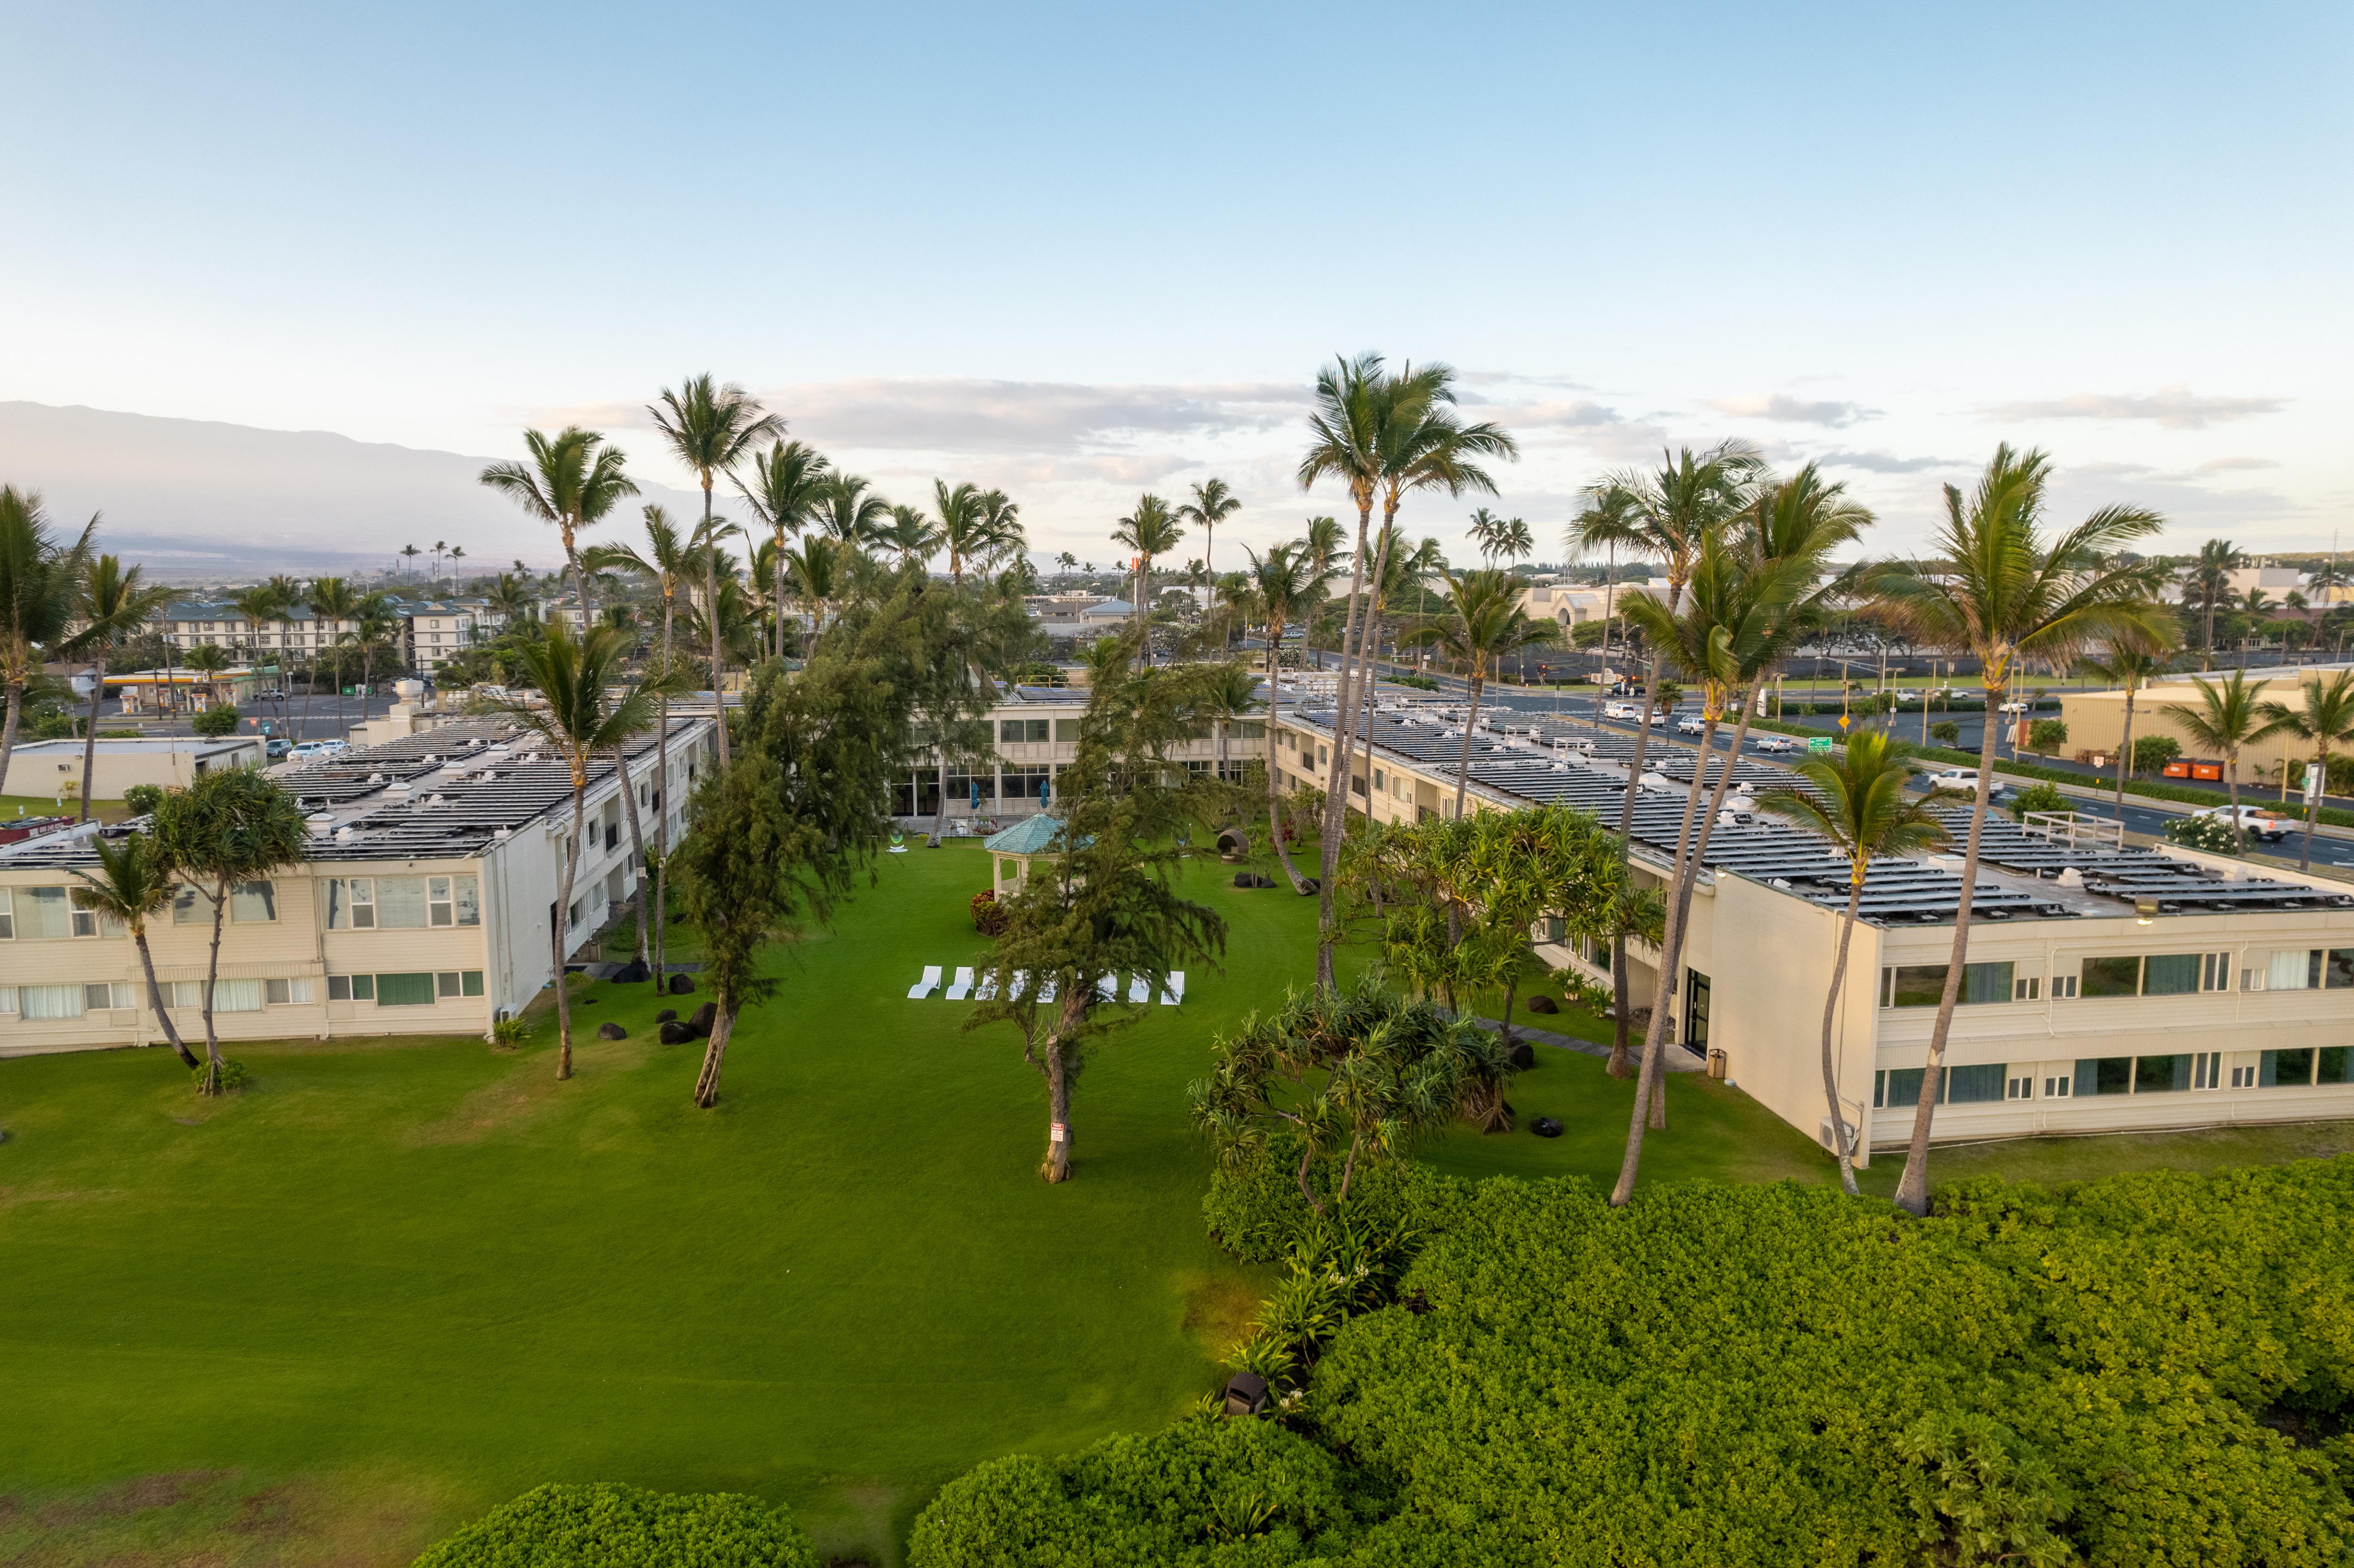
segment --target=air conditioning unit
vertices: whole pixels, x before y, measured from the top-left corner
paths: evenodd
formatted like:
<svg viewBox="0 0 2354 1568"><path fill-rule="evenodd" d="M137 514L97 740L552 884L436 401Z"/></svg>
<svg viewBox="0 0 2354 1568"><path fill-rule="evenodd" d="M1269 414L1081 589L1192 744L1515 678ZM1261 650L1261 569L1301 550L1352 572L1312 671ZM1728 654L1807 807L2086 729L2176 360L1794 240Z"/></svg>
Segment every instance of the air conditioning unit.
<svg viewBox="0 0 2354 1568"><path fill-rule="evenodd" d="M1819 1145L1828 1152L1838 1153L1832 1122L1829 1117L1819 1118L1818 1137ZM1857 1145L1857 1128L1851 1123L1845 1126L1846 1152L1851 1160L1854 1156Z"/></svg>

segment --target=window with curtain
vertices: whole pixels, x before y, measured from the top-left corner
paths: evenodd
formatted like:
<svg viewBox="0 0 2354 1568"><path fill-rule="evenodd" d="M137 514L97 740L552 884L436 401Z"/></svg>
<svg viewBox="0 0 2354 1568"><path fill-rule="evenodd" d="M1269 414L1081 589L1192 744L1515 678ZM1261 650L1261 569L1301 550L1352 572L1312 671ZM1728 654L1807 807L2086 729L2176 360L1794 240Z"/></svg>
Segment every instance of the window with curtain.
<svg viewBox="0 0 2354 1568"><path fill-rule="evenodd" d="M277 917L274 885L267 880L242 883L233 889L230 897L229 913L232 923L253 923L274 922Z"/></svg>
<svg viewBox="0 0 2354 1568"><path fill-rule="evenodd" d="M2094 1059L2080 1059L2075 1063L2074 1093L2079 1097L2098 1095L2108 1096L2130 1094L2134 1059L2131 1055Z"/></svg>
<svg viewBox="0 0 2354 1568"><path fill-rule="evenodd" d="M89 983L84 986L84 1005L86 1011L106 1011L111 1009L126 1009L134 1005L133 988L125 983Z"/></svg>
<svg viewBox="0 0 2354 1568"><path fill-rule="evenodd" d="M378 928L424 928L429 923L428 879L421 877L379 877L375 880L376 924Z"/></svg>
<svg viewBox="0 0 2354 1568"><path fill-rule="evenodd" d="M2291 991L2306 989L2318 982L2318 950L2298 949L2272 951L2264 973L2264 986L2266 991Z"/></svg>
<svg viewBox="0 0 2354 1568"><path fill-rule="evenodd" d="M17 1016L19 1008L17 988L12 987L0 987L0 1016Z"/></svg>
<svg viewBox="0 0 2354 1568"><path fill-rule="evenodd" d="M27 986L19 988L22 1016L28 1021L75 1018L83 1016L85 1010L85 988L80 984Z"/></svg>
<svg viewBox="0 0 2354 1568"><path fill-rule="evenodd" d="M2147 959L2142 989L2143 995L2172 995L2195 993L2199 991L2201 970L2201 954L2152 955Z"/></svg>
<svg viewBox="0 0 2354 1568"><path fill-rule="evenodd" d="M1882 1006L1891 1008L1934 1008L1941 1003L1949 965L1894 966L1883 970ZM2013 1001L2015 963L2006 960L1966 964L1957 1004L1967 1005Z"/></svg>
<svg viewBox="0 0 2354 1568"><path fill-rule="evenodd" d="M2004 1098L2008 1074L2007 1064L1993 1064L1947 1067L1944 1099L1950 1104L1971 1104L2000 1101Z"/></svg>
<svg viewBox="0 0 2354 1568"><path fill-rule="evenodd" d="M431 972L418 973L379 973L374 977L376 1004L380 1006L431 1005L435 999L435 978Z"/></svg>
<svg viewBox="0 0 2354 1568"><path fill-rule="evenodd" d="M263 984L260 979L225 979L215 981L214 1010L216 1013L239 1012L260 1011L263 1005Z"/></svg>
<svg viewBox="0 0 2354 1568"><path fill-rule="evenodd" d="M61 887L16 888L13 892L16 933L22 938L48 939L70 938L72 931L68 889Z"/></svg>

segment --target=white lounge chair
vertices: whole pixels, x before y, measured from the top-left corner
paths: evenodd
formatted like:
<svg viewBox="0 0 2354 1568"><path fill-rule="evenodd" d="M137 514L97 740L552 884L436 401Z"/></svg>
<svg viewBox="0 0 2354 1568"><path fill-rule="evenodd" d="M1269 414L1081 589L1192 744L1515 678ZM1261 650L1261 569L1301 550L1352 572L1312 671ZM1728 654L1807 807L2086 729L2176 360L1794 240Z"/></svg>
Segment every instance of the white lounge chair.
<svg viewBox="0 0 2354 1568"><path fill-rule="evenodd" d="M1172 971L1161 997L1161 1004L1173 1006L1182 1004L1185 989L1185 975L1183 971Z"/></svg>
<svg viewBox="0 0 2354 1568"><path fill-rule="evenodd" d="M954 981L944 993L944 999L953 1001L963 1001L968 999L972 990L975 977L973 969L966 966L956 969Z"/></svg>
<svg viewBox="0 0 2354 1568"><path fill-rule="evenodd" d="M1023 999L1029 987L1029 976L1027 971L1014 971L1009 980L1008 1000L1017 1001Z"/></svg>
<svg viewBox="0 0 2354 1568"><path fill-rule="evenodd" d="M1117 974L1108 973L1098 978L1097 987L1098 996L1104 1002L1116 1002L1119 997Z"/></svg>
<svg viewBox="0 0 2354 1568"><path fill-rule="evenodd" d="M909 1000L922 1000L940 985L942 975L942 967L938 965L927 966L918 983L910 989L907 994Z"/></svg>
<svg viewBox="0 0 2354 1568"><path fill-rule="evenodd" d="M1132 974L1127 998L1129 1004L1141 1005L1149 1003L1150 997L1149 979L1144 973L1139 971Z"/></svg>
<svg viewBox="0 0 2354 1568"><path fill-rule="evenodd" d="M998 989L997 971L990 970L981 975L974 999L979 1001L990 1001L996 999Z"/></svg>

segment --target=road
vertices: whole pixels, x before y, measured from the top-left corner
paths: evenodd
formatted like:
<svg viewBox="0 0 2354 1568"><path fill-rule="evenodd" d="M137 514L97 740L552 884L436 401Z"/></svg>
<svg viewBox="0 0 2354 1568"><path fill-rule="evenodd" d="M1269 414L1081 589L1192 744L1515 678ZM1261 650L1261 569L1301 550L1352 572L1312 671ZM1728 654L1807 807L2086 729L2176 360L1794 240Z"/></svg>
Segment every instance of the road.
<svg viewBox="0 0 2354 1568"><path fill-rule="evenodd" d="M1503 709L1580 724L1595 724L1599 697L1563 690L1490 685L1482 690L1482 712ZM2109 800L2072 800L2072 808L2089 816L2122 821L2126 833L2158 839L2181 814L2129 796L2121 814ZM2316 865L2354 869L2354 841L2316 833L2310 856ZM2278 845L2257 845L2254 859L2282 861L2293 867L2298 857L2300 834L2294 834ZM1434 673L1427 677L1438 683L1442 694L1468 702L1470 694L1468 680ZM1637 725L1604 721L1600 728L1632 736ZM2243 791L2243 800L2258 804L2269 803L2260 791ZM1836 734L1836 716L1819 721L1819 726ZM2088 785L2099 782L2089 768L2069 770L2084 772ZM1670 736L1678 745L1692 746L1692 737ZM1721 736L1716 750L1729 750L1728 739ZM2284 815L2300 815L2294 804ZM1977 735L1970 735L1970 746L1975 749ZM1898 736L1905 739L1900 721Z"/></svg>

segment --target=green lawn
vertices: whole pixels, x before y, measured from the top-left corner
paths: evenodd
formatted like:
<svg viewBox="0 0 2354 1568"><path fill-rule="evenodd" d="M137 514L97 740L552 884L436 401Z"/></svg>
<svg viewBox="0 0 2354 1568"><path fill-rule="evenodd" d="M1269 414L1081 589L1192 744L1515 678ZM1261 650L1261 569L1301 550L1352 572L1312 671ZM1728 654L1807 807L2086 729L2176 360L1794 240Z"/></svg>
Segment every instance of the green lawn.
<svg viewBox="0 0 2354 1568"><path fill-rule="evenodd" d="M1006 1032L962 1034L957 1004L904 1000L920 967L975 953L965 901L987 878L975 845L892 856L833 930L781 958L782 994L739 1028L717 1112L688 1105L700 1047L652 1044L653 998L595 986L576 1019L625 1022L627 1042L583 1041L576 1080L555 1084L546 1027L514 1054L470 1040L239 1047L254 1086L226 1102L200 1103L165 1051L0 1061L0 1564L398 1563L461 1520L542 1480L617 1479L662 1489L745 1490L793 1504L828 1551L887 1562L933 1488L981 1458L1159 1426L1218 1381L1216 1361L1271 1276L1235 1266L1204 1239L1199 1209L1209 1158L1186 1128L1182 1090L1207 1062L1207 1036L1309 973L1314 905L1283 891L1234 891L1225 867L1198 863L1193 885L1233 923L1226 972L1193 969L1187 1001L1108 1042L1077 1088L1076 1181L1049 1189L1034 1178L1044 1130L1044 1089ZM1564 1138L1449 1136L1426 1155L1464 1176L1614 1172L1631 1094L1592 1057L1547 1050L1511 1096L1522 1117L1561 1116ZM1809 1141L1723 1086L1679 1075L1648 1176L1827 1180L1829 1167ZM2058 1158L2093 1168L2159 1147L2116 1139L2073 1145ZM1941 1172L2003 1156L1940 1156Z"/></svg>

